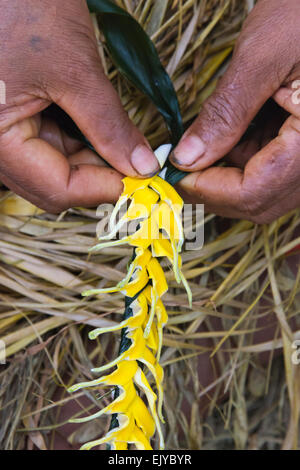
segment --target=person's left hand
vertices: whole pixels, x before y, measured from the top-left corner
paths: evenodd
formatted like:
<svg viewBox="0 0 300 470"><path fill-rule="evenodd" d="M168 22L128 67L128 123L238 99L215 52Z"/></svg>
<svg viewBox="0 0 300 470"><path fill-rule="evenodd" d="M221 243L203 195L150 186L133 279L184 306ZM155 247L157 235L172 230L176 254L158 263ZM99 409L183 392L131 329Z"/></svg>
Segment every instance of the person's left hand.
<svg viewBox="0 0 300 470"><path fill-rule="evenodd" d="M207 210L218 215L245 219L260 223L269 223L293 209L300 207L300 35L299 25L300 5L299 0L259 0L246 21L237 42L231 62L216 90L204 104L198 117L186 132L174 151L171 161L180 169L191 173L178 185L193 202L204 203ZM243 146L236 147L235 153L240 152L238 159L240 168L211 166L230 153L238 143L252 121L262 107L271 97L290 115L271 141L265 140L262 147L255 147L252 142L249 154L245 156Z"/></svg>
<svg viewBox="0 0 300 470"><path fill-rule="evenodd" d="M205 210L208 212L215 212L220 215L230 217L243 218L256 221L256 217L246 211L240 215L236 213L233 213L232 209L225 208L226 200L221 199L218 205L208 203L208 189L211 184L210 174L213 182L214 175L220 174L220 181L216 180L216 185L212 190L216 192L216 197L218 197L218 192L223 190L227 180L221 180L223 172L229 170L229 175L233 172L243 174L249 162L253 156L260 152L275 139L289 114L270 99L257 116L241 140L221 161L225 164L221 166L214 166L199 172L192 173L184 178L177 186L178 191L187 203L205 203ZM203 192L199 194L200 185L203 185L202 190ZM232 189L228 184L228 192ZM200 181L196 181L201 176ZM272 215L270 221L274 218Z"/></svg>

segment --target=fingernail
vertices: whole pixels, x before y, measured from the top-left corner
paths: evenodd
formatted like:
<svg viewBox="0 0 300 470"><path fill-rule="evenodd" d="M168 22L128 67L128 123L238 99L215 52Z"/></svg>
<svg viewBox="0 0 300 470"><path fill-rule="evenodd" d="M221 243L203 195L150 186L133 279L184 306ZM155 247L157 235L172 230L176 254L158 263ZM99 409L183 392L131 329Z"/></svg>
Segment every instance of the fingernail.
<svg viewBox="0 0 300 470"><path fill-rule="evenodd" d="M175 150L173 154L173 160L178 164L184 166L190 166L196 162L206 151L206 147L204 143L201 138L195 135L190 135L185 138L182 141Z"/></svg>
<svg viewBox="0 0 300 470"><path fill-rule="evenodd" d="M131 158L131 162L136 171L142 176L146 176L148 177L153 176L160 170L159 165L157 160L153 152L146 146L141 144L136 147L132 153Z"/></svg>

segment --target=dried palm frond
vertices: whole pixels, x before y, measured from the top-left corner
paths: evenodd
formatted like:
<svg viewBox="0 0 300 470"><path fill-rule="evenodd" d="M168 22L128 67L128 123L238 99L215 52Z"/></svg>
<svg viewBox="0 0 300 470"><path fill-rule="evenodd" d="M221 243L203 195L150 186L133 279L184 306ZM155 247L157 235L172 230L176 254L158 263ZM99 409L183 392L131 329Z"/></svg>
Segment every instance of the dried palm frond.
<svg viewBox="0 0 300 470"><path fill-rule="evenodd" d="M217 448L290 449L299 447L300 371L295 352L300 336L299 258L300 250L299 211L293 211L268 226L261 227L245 221L226 221L212 215L205 217L205 244L202 250L182 253L182 272L190 284L193 295L192 309L187 304L184 286L178 285L171 269L166 275L170 288L163 298L169 319L165 329L161 363L164 368L165 414L167 424L163 430L167 449L213 449ZM109 423L104 417L86 424L68 424L69 419L96 412L111 403L106 391L79 391L70 396L66 390L76 382L95 379L90 368L118 357L119 337L113 333L101 337L91 344L87 335L91 329L115 327L119 322L124 309L122 293L82 299L81 293L90 289L104 289L116 285L124 278L132 251L125 246L105 248L93 256L87 252L94 245L98 217L93 209L76 208L67 211L58 217L38 211L3 188L0 203L0 338L6 345L7 365L0 365L0 449L76 448L108 431ZM117 4L132 14L150 34L171 77L178 95L184 123L188 124L198 113L202 103L213 90L229 59L233 46L251 2L238 0L146 0L118 0ZM134 122L146 134L154 148L168 141L168 134L154 105L119 75L112 63L101 32L97 32L100 55L106 71L120 95L125 108Z"/></svg>

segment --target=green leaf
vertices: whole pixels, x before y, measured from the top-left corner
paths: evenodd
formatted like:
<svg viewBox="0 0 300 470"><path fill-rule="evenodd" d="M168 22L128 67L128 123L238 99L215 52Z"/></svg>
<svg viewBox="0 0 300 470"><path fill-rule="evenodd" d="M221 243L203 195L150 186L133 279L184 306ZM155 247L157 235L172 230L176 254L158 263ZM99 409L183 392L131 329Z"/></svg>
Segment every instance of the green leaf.
<svg viewBox="0 0 300 470"><path fill-rule="evenodd" d="M161 63L158 54L154 45L139 23L130 15L109 0L88 0L87 2L91 12L98 14L98 18L101 31L104 33L109 51L114 62L122 74L146 95L151 99L164 118L170 131L172 143L176 145L183 133L183 125L176 93L171 80Z"/></svg>

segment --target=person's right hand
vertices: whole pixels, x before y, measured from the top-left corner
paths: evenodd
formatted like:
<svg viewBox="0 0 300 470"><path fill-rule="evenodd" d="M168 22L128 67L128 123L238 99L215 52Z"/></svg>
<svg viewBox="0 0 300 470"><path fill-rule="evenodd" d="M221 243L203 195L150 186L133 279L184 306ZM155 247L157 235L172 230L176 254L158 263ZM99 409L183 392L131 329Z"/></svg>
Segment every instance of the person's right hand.
<svg viewBox="0 0 300 470"><path fill-rule="evenodd" d="M155 173L159 168L157 161L147 141L132 123L121 105L118 95L104 74L98 53L93 27L85 0L69 0L65 3L58 0L3 0L0 5L0 81L6 85L6 104L0 104L0 180L13 191L40 207L50 212L58 212L73 206L93 206L103 202L114 202L122 190L122 174L145 177ZM57 103L75 122L97 151L114 169L108 167L94 154L65 135L54 122L42 118L40 112L53 102Z"/></svg>

